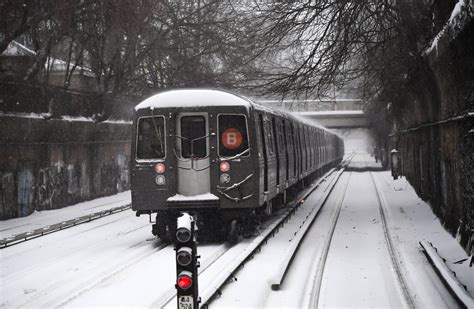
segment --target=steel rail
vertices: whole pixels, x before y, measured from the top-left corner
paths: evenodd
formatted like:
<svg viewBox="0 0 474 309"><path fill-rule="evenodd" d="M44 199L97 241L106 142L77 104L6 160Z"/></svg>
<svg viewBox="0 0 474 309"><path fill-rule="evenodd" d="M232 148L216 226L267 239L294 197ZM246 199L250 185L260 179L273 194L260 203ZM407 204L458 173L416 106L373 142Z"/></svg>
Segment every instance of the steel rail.
<svg viewBox="0 0 474 309"><path fill-rule="evenodd" d="M336 210L331 219L330 228L324 242L321 253L318 260L318 263L314 263L310 271L310 274L315 274L312 278L312 282L308 285L311 287L311 291L308 295L308 297L305 297L303 303L303 308L317 308L318 306L320 293L324 270L332 240L342 207L346 194L352 172L350 172L341 195L336 205Z"/></svg>
<svg viewBox="0 0 474 309"><path fill-rule="evenodd" d="M99 219L103 217L111 215L131 208L131 204L127 204L120 206L114 207L110 209L104 210L65 221L29 231L1 239L0 240L0 249L3 249L9 246L24 242L30 240L56 232L79 225L85 223Z"/></svg>
<svg viewBox="0 0 474 309"><path fill-rule="evenodd" d="M205 307L210 303L215 295L219 294L221 289L240 267L264 245L270 237L277 233L280 227L284 225L287 221L304 202L305 198L315 190L323 182L334 173L336 169L334 168L327 172L325 176L320 179L300 198L295 201L289 203L290 206L294 202L294 206L289 210L285 212L277 219L272 223L230 262L220 273L205 290L200 293L201 306ZM162 308L169 306L176 295L175 292L172 297L166 302L159 305Z"/></svg>
<svg viewBox="0 0 474 309"><path fill-rule="evenodd" d="M439 255L436 248L430 243L426 241L420 241L419 243L423 250L426 256L438 275L449 290L449 291L463 308L474 308L474 300L471 295L467 292L466 287L459 282L456 278L455 274L448 268L444 260Z"/></svg>
<svg viewBox="0 0 474 309"><path fill-rule="evenodd" d="M267 242L268 238L278 232L279 228L284 225L287 221L304 202L307 197L336 171L334 167L323 177L316 182L296 203L294 207L275 221L260 235L237 257L227 266L213 282L213 285L208 287L201 295L201 303L204 307L208 306L214 296L219 293L220 289L249 258ZM350 156L346 161L341 164L343 170L354 156ZM330 184L334 186L337 181ZM325 189L327 190L329 186ZM333 177L340 176L338 175Z"/></svg>
<svg viewBox="0 0 474 309"><path fill-rule="evenodd" d="M269 281L271 286L272 290L278 290L283 282L289 267L300 246L301 243L307 233L330 195L343 172L344 172L344 168L342 168L335 177L331 180L331 184L326 189L324 195L318 200L316 204L308 215L300 228L295 236L291 241L291 243L286 249L284 253L278 268L278 273L273 276ZM338 209L341 207L338 205Z"/></svg>
<svg viewBox="0 0 474 309"><path fill-rule="evenodd" d="M374 185L375 189L379 202L379 210L387 246L393 267L399 284L401 288L407 304L410 308L416 308L415 297L411 294L409 289L407 285L407 281L403 273L402 268L402 264L398 257L399 256L399 252L394 241L389 229L385 213L388 208L388 204L377 182L374 177L372 172L369 172L371 178Z"/></svg>

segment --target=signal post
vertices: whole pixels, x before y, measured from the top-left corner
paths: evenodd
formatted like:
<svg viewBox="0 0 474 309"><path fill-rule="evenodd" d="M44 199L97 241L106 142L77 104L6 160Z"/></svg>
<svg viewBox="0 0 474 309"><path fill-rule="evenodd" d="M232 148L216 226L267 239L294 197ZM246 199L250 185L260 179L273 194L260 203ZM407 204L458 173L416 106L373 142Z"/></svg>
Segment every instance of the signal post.
<svg viewBox="0 0 474 309"><path fill-rule="evenodd" d="M184 213L179 217L177 219L177 224L175 248L176 252L176 269L177 277L175 286L177 290L177 305L178 309L195 309L199 308L198 283L198 272L197 270L199 266L195 238L195 222L190 214Z"/></svg>

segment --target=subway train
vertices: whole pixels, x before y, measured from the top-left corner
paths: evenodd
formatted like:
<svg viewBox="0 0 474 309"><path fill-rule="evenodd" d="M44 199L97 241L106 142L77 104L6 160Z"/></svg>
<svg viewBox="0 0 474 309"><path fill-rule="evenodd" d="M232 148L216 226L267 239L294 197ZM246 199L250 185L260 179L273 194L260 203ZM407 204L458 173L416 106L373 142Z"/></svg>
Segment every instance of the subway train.
<svg viewBox="0 0 474 309"><path fill-rule="evenodd" d="M272 214L275 208L284 204L288 196L341 161L344 153L344 144L339 136L318 125L285 112L262 106L242 96L219 90L205 89L166 90L147 99L135 106L131 152L131 180L132 208L138 216L145 214L149 215L153 234L166 241L172 241L176 226L176 218L186 211L196 219L198 234L217 238L235 240L255 225L256 219Z"/></svg>

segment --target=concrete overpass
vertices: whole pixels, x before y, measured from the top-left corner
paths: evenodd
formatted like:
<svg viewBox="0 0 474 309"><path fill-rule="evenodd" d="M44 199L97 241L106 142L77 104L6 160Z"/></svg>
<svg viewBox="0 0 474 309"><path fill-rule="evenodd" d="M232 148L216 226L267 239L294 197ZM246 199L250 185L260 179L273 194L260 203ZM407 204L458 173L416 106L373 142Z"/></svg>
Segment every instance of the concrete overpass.
<svg viewBox="0 0 474 309"><path fill-rule="evenodd" d="M372 151L375 146L375 140L371 131L371 126L369 120L362 110L340 110L338 111L322 111L300 112L294 112L294 114L317 122L323 126L335 132L344 139L345 149L346 153L363 153Z"/></svg>
<svg viewBox="0 0 474 309"><path fill-rule="evenodd" d="M355 128L369 128L370 124L366 116L362 110L341 110L337 111L321 111L299 112L294 112L294 114L309 119L314 120L323 126L332 129Z"/></svg>
<svg viewBox="0 0 474 309"><path fill-rule="evenodd" d="M366 102L359 99L335 99L333 100L285 100L281 101L273 100L260 101L258 102L272 108L282 109L305 118L313 120L323 126L335 132L344 139L346 153L359 152L371 152L375 146L375 140L372 134L370 122L362 110Z"/></svg>

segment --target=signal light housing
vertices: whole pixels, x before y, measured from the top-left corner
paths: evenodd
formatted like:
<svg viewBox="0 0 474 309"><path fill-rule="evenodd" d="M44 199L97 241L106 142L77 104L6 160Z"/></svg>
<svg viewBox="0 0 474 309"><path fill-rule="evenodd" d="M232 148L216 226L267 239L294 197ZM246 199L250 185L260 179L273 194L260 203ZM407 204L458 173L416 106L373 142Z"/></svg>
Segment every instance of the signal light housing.
<svg viewBox="0 0 474 309"><path fill-rule="evenodd" d="M225 173L229 171L230 169L230 163L226 161L222 161L219 166L221 172Z"/></svg>
<svg viewBox="0 0 474 309"><path fill-rule="evenodd" d="M192 273L187 271L184 271L180 273L177 278L177 286L182 289L185 290L187 290L192 286L193 282Z"/></svg>
<svg viewBox="0 0 474 309"><path fill-rule="evenodd" d="M181 248L177 250L176 256L176 260L179 265L182 266L186 266L190 265L193 260L192 251L192 249L188 247L181 247Z"/></svg>
<svg viewBox="0 0 474 309"><path fill-rule="evenodd" d="M178 308L199 308L198 281L198 270L199 265L195 237L195 222L192 216L187 213L183 213L180 217L177 218L175 246L176 254L175 258L176 262L176 274L177 274L175 286L177 290L177 302Z"/></svg>
<svg viewBox="0 0 474 309"><path fill-rule="evenodd" d="M186 228L178 228L176 232L176 240L177 238L178 242L185 243L191 240L191 238L192 234L190 230Z"/></svg>

